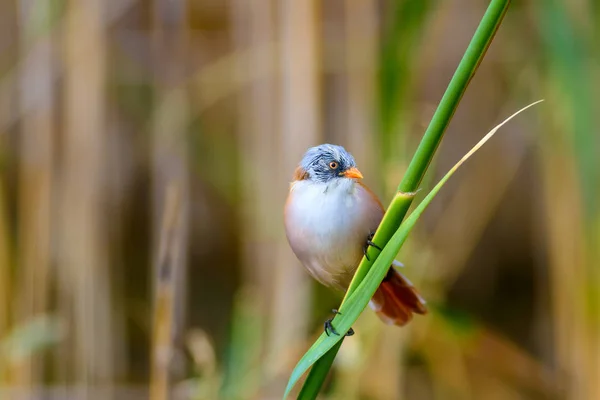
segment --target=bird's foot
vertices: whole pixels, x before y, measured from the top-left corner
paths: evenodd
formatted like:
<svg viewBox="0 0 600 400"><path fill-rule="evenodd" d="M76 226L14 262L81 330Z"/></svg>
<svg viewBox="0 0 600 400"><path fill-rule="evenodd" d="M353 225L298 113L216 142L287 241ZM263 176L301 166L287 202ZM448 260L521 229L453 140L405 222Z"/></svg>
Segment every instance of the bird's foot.
<svg viewBox="0 0 600 400"><path fill-rule="evenodd" d="M324 326L324 330L328 337L329 335L330 337L330 333L333 333L335 335L339 336L339 334L333 326L332 323L332 318L325 320ZM346 334L345 336L350 336L354 335L354 331L351 327ZM333 314L341 314L338 310L334 309L332 310Z"/></svg>
<svg viewBox="0 0 600 400"><path fill-rule="evenodd" d="M372 240L375 234L374 232L371 232L367 238L367 240L363 248L363 253L365 257L366 257L368 261L371 261L368 255L367 249L368 251L369 246L373 247L379 250L380 252L383 249L376 244L372 241Z"/></svg>

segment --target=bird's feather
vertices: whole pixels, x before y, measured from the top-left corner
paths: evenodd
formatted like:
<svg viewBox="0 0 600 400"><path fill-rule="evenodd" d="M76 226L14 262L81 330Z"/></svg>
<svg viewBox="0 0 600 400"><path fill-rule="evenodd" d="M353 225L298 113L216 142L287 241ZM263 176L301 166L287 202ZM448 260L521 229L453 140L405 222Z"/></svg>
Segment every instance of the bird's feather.
<svg viewBox="0 0 600 400"><path fill-rule="evenodd" d="M391 267L388 274L377 290L370 303L371 308L375 311L381 320L387 324L401 326L403 326L411 320L414 313L419 314L426 314L427 310L424 299L418 293L411 283L400 273Z"/></svg>
<svg viewBox="0 0 600 400"><path fill-rule="evenodd" d="M295 181L300 181L304 180L308 178L308 173L300 166L299 166L295 169L293 177L294 182Z"/></svg>

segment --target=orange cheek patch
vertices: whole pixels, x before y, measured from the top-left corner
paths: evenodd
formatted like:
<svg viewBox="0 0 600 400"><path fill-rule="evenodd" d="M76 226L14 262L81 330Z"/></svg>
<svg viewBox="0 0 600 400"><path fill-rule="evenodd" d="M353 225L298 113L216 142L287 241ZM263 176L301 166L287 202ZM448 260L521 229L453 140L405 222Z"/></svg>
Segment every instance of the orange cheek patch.
<svg viewBox="0 0 600 400"><path fill-rule="evenodd" d="M296 181L304 180L308 178L308 174L304 169L299 166L294 170L293 180Z"/></svg>

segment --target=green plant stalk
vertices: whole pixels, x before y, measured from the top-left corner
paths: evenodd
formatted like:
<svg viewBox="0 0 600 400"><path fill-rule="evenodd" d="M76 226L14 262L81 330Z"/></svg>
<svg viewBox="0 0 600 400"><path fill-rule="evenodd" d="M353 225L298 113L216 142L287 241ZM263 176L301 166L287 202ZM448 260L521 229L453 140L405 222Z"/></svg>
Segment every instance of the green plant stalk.
<svg viewBox="0 0 600 400"><path fill-rule="evenodd" d="M417 190L450 122L469 83L476 71L492 41L510 4L510 0L492 0L477 29L445 92L411 161L398 188L398 192L393 199L374 237L373 241L383 248L400 225L411 205ZM344 300L354 291L372 264L365 256L357 270L346 294ZM378 250L373 247L369 247L368 251L369 259L374 260L377 256Z"/></svg>
<svg viewBox="0 0 600 400"><path fill-rule="evenodd" d="M495 35L510 4L510 0L492 0L477 29L443 96L398 188L398 192L394 197L373 239L383 249L392 236L398 229L411 205L415 194L436 151L447 127L470 81L475 73ZM336 346L315 363L310 371L316 370L320 373L310 373L304 384L318 389L307 391L303 394L304 390L300 391L299 399L314 399L326 377L340 346ZM379 251L373 247L369 247L367 251L368 256L363 258L344 297L342 304L351 296L370 270L378 255Z"/></svg>

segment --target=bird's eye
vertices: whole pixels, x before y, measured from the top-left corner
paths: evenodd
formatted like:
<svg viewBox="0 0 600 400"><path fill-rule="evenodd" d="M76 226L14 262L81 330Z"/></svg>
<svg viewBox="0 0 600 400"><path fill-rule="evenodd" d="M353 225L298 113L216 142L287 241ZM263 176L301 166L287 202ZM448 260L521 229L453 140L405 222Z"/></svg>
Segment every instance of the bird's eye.
<svg viewBox="0 0 600 400"><path fill-rule="evenodd" d="M337 169L338 165L338 163L334 161L330 162L329 165L330 169Z"/></svg>

